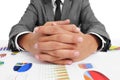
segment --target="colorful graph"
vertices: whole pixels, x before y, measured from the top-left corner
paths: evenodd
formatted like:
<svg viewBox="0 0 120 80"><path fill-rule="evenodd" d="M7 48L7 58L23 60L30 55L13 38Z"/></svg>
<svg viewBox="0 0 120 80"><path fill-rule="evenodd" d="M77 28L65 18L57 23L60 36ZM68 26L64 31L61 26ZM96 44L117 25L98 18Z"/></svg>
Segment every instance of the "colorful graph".
<svg viewBox="0 0 120 80"><path fill-rule="evenodd" d="M77 65L82 69L88 69L93 68L93 65L90 63L82 63Z"/></svg>
<svg viewBox="0 0 120 80"><path fill-rule="evenodd" d="M20 52L17 51L16 52L12 52L11 55L16 55Z"/></svg>
<svg viewBox="0 0 120 80"><path fill-rule="evenodd" d="M2 61L0 61L0 66L4 64L4 62Z"/></svg>
<svg viewBox="0 0 120 80"><path fill-rule="evenodd" d="M118 46L112 46L108 49L111 50L120 50L120 47Z"/></svg>
<svg viewBox="0 0 120 80"><path fill-rule="evenodd" d="M100 72L91 70L92 71L86 71L84 75L84 79L87 80L111 80L109 79L104 75L101 73Z"/></svg>
<svg viewBox="0 0 120 80"><path fill-rule="evenodd" d="M27 71L32 67L32 63L18 63L14 66L13 70L19 72L23 72Z"/></svg>
<svg viewBox="0 0 120 80"><path fill-rule="evenodd" d="M67 72L66 67L63 65L58 65L60 66L56 66L55 70L54 68L55 72L55 73L57 80L69 80L69 76Z"/></svg>
<svg viewBox="0 0 120 80"><path fill-rule="evenodd" d="M8 54L4 53L0 53L0 58L2 58L6 56Z"/></svg>
<svg viewBox="0 0 120 80"><path fill-rule="evenodd" d="M4 51L9 50L8 47L0 47L0 51Z"/></svg>

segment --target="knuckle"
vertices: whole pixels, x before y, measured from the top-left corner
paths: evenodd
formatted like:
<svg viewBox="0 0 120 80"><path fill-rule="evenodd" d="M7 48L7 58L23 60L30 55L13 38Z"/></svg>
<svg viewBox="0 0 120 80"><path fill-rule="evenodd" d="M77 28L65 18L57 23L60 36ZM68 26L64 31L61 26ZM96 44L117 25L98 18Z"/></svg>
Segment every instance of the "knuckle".
<svg viewBox="0 0 120 80"><path fill-rule="evenodd" d="M63 34L58 34L57 36L56 34L56 39L57 41L61 41L63 38Z"/></svg>
<svg viewBox="0 0 120 80"><path fill-rule="evenodd" d="M76 25L73 24L71 25L72 31L76 30Z"/></svg>
<svg viewBox="0 0 120 80"><path fill-rule="evenodd" d="M46 31L47 31L48 34L56 34L58 29L57 27L53 26L48 26Z"/></svg>
<svg viewBox="0 0 120 80"><path fill-rule="evenodd" d="M76 25L75 24L71 24L72 28L76 28Z"/></svg>
<svg viewBox="0 0 120 80"><path fill-rule="evenodd" d="M55 33L57 30L57 28L56 27L52 27L49 29L51 33Z"/></svg>
<svg viewBox="0 0 120 80"><path fill-rule="evenodd" d="M46 32L46 26L42 26L39 31L39 32L44 33Z"/></svg>
<svg viewBox="0 0 120 80"><path fill-rule="evenodd" d="M49 34L54 34L55 33L57 29L55 27L51 26L46 26L42 28L41 31L42 33Z"/></svg>
<svg viewBox="0 0 120 80"><path fill-rule="evenodd" d="M74 24L70 24L74 27L77 25Z"/></svg>

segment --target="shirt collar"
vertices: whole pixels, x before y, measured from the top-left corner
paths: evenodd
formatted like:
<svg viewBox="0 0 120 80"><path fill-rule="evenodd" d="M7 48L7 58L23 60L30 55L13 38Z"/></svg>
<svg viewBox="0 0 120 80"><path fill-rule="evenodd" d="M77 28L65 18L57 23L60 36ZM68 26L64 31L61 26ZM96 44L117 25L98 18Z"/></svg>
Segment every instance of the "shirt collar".
<svg viewBox="0 0 120 80"><path fill-rule="evenodd" d="M52 4L54 5L56 0L52 0ZM61 0L62 4L64 4L64 0Z"/></svg>

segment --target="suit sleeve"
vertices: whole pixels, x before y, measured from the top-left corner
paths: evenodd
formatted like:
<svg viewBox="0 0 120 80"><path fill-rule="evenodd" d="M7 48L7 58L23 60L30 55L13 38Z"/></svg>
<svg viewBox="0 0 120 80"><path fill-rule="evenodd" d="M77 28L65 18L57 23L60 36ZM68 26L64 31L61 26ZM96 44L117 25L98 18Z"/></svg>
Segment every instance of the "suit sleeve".
<svg viewBox="0 0 120 80"><path fill-rule="evenodd" d="M102 50L103 51L107 51L109 48L111 44L111 43L108 33L107 33L105 28L103 24L98 21L93 12L90 6L89 0L82 0L82 8L80 16L81 24L81 31L85 33L88 33L93 32L99 34L105 41L104 46Z"/></svg>
<svg viewBox="0 0 120 80"><path fill-rule="evenodd" d="M37 22L37 11L34 4L34 0L31 0L30 4L29 5L21 19L18 24L14 25L11 30L9 34L9 39L8 48L9 48L13 51L18 51L18 49L16 47L15 42L15 38L19 33L27 31L31 31L32 32Z"/></svg>

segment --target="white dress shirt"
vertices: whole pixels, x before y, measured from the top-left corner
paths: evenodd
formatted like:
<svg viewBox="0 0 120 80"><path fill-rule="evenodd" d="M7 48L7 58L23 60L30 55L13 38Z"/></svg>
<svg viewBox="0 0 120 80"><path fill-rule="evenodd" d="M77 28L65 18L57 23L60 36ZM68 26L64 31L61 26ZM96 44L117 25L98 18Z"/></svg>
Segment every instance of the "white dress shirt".
<svg viewBox="0 0 120 80"><path fill-rule="evenodd" d="M24 51L24 49L23 49L19 46L18 42L17 42L19 37L24 34L31 33L30 31L24 31L26 32L22 32L17 35L15 39L15 44L17 48L19 51L22 50ZM96 37L100 37L98 38L102 41L102 45L100 49L98 50L102 50L102 48L103 48L105 43L106 43L104 39L98 34L93 32L91 32L87 34L92 34L98 36ZM52 0L53 10L55 14L56 7L55 0ZM64 0L61 0L61 10L62 12L63 3L64 5Z"/></svg>

